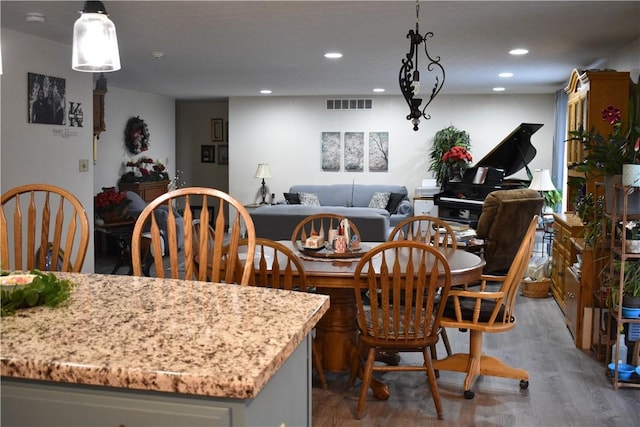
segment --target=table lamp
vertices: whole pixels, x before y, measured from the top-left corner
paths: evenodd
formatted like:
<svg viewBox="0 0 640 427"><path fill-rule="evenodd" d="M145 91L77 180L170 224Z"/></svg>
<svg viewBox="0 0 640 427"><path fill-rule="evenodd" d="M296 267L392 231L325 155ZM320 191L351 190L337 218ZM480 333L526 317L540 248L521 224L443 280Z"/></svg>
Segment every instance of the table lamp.
<svg viewBox="0 0 640 427"><path fill-rule="evenodd" d="M262 200L260 204L269 204L265 201L267 194L267 188L265 182L265 178L271 178L272 176L270 170L269 165L265 163L258 164L258 166L255 174L255 178L261 178L262 180L260 192L261 192Z"/></svg>
<svg viewBox="0 0 640 427"><path fill-rule="evenodd" d="M556 189L551 179L551 178L549 169L536 169L533 174L533 178L530 184L529 188L541 192L557 190Z"/></svg>

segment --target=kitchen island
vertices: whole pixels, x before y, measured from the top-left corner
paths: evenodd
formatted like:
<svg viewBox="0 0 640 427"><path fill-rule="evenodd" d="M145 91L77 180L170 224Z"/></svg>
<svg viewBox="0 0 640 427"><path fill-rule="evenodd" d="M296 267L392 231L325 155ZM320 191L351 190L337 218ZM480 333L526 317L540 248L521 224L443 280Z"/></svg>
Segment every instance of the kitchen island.
<svg viewBox="0 0 640 427"><path fill-rule="evenodd" d="M56 273L57 277L70 279L76 284L68 301L57 308L37 307L19 311L13 316L2 318L0 366L1 376L2 426L54 425L77 426L119 425L154 426L199 425L288 426L311 425L311 331L329 307L328 297L316 294L193 281L93 274Z"/></svg>

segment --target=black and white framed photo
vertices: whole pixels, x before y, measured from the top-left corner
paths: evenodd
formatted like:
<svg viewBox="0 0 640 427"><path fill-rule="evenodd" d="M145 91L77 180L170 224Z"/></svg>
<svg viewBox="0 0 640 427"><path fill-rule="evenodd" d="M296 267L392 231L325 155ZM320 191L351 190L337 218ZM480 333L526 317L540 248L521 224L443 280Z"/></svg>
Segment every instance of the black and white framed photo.
<svg viewBox="0 0 640 427"><path fill-rule="evenodd" d="M66 125L66 116L65 112L66 100L66 80L63 78L33 73L28 73L28 92L27 96L28 112L28 123Z"/></svg>
<svg viewBox="0 0 640 427"><path fill-rule="evenodd" d="M224 120L220 118L218 119L211 119L211 141L214 142L223 142L224 136L223 121Z"/></svg>
<svg viewBox="0 0 640 427"><path fill-rule="evenodd" d="M228 155L228 145L219 145L218 148L218 163L227 165L229 160Z"/></svg>
<svg viewBox="0 0 640 427"><path fill-rule="evenodd" d="M215 163L215 146L213 145L201 145L201 162L204 163Z"/></svg>

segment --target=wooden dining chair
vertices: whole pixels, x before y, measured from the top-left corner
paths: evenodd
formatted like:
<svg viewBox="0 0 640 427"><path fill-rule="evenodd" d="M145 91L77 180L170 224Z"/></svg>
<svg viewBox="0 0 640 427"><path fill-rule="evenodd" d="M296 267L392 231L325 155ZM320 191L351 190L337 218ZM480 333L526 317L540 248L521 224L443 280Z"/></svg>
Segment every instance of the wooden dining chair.
<svg viewBox="0 0 640 427"><path fill-rule="evenodd" d="M404 219L394 227L388 237L388 241L397 240L421 241L436 246L448 246L454 249L458 248L455 234L450 225L445 221L439 218L423 215L419 215Z"/></svg>
<svg viewBox="0 0 640 427"><path fill-rule="evenodd" d="M455 234L450 225L445 221L439 218L423 215L417 215L403 220L393 228L388 238L388 241L399 240L420 241L438 247L450 247L454 249L458 248ZM445 328L441 327L438 333L445 347L447 355L451 355L452 351ZM436 345L432 345L431 350L433 359L437 360L437 354ZM437 298L436 304L440 303L440 298Z"/></svg>
<svg viewBox="0 0 640 427"><path fill-rule="evenodd" d="M439 288L443 299L447 299L451 278L450 268L444 256L434 247L421 242L404 240L382 243L367 252L357 264L354 275L354 287L357 309L357 322L359 333L357 355L367 353L355 415L358 419L363 416L365 403L373 371L426 371L434 402L438 419L443 419L443 411L429 348L437 342L439 327L444 305L436 306L435 303ZM424 362L419 365L387 365L374 364L379 353L389 351L412 352L422 352ZM349 384L353 385L361 364L359 357L353 357ZM370 304L365 304L361 294L364 289L369 292ZM393 303L400 300L403 293L406 300L401 304Z"/></svg>
<svg viewBox="0 0 640 427"><path fill-rule="evenodd" d="M230 245L224 245L222 252L224 258L235 256L239 259L234 264L237 270L236 275L248 264L253 267L248 285L275 289L292 290L304 292L308 290L305 270L299 259L287 246L272 240L261 238L255 238L256 251L253 263L247 263L247 257L241 256L246 252L241 249L249 244L248 239L243 239L238 242L239 251L233 252ZM312 343L312 361L323 389L327 389L327 385L322 364L321 356L314 341Z"/></svg>
<svg viewBox="0 0 640 427"><path fill-rule="evenodd" d="M346 218L338 214L326 213L321 213L308 216L298 223L292 234L291 240L293 247L301 251L306 239L314 233L322 234L327 242L328 240L329 229L338 229L340 222ZM350 220L348 220L351 236L356 235L360 237L360 233L354 223Z"/></svg>
<svg viewBox="0 0 640 427"><path fill-rule="evenodd" d="M75 196L65 189L49 184L28 184L8 190L1 197L0 222L0 269L25 271L33 269L72 272L81 272L88 245L90 232L88 218L83 206Z"/></svg>
<svg viewBox="0 0 640 427"><path fill-rule="evenodd" d="M441 323L444 327L467 329L470 331L469 353L457 353L435 363L437 369L466 373L464 384L464 397L470 400L475 396L471 389L478 376L483 375L519 379L521 389L527 389L529 376L527 370L510 367L497 358L483 354L483 334L505 332L516 327L515 304L518 291L532 254L538 217L534 216L522 241L512 264L505 276L482 275L479 287L467 290L461 289L452 289L445 304L445 310ZM500 283L499 290L491 290L490 283Z"/></svg>
<svg viewBox="0 0 640 427"><path fill-rule="evenodd" d="M233 257L227 262L223 262L222 249L226 242L229 246L229 251L237 252L242 230L247 236L247 256L253 258L255 247L255 232L251 218L242 204L229 195L217 189L201 187L187 187L166 193L158 197L148 204L138 217L132 234L132 262L134 275L143 275L143 263L146 257L151 257L150 263L156 277L165 277L167 268L169 277L179 279L248 284L250 279L251 265L243 267L239 276L234 275L237 271L234 264L238 257ZM180 265L176 225L178 215L174 206L180 206L184 210L182 217L185 224L193 224L193 209L200 210L200 223L210 224L209 208L214 206L213 241L212 245L210 233L200 233L196 238L192 227L184 227L184 264ZM168 266L164 264L163 245L168 259ZM161 234L159 222L167 231L167 235Z"/></svg>

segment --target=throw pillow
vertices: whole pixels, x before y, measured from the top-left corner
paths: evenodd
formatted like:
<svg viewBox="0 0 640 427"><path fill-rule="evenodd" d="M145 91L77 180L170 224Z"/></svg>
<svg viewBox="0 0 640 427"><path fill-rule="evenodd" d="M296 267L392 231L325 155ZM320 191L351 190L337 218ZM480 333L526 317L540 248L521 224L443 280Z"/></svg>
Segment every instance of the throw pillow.
<svg viewBox="0 0 640 427"><path fill-rule="evenodd" d="M287 204L301 204L301 201L299 197L298 193L283 193L284 197L286 200Z"/></svg>
<svg viewBox="0 0 640 427"><path fill-rule="evenodd" d="M391 214L393 214L397 213L397 210L400 203L405 197L405 195L401 193L391 193L389 199L389 200L386 206L386 210Z"/></svg>
<svg viewBox="0 0 640 427"><path fill-rule="evenodd" d="M321 206L318 198L315 194L311 193L298 193L299 198L302 205L317 206Z"/></svg>
<svg viewBox="0 0 640 427"><path fill-rule="evenodd" d="M372 208L385 209L389 201L390 196L391 192L375 192L372 197L368 207Z"/></svg>

